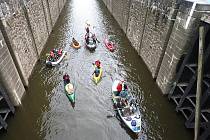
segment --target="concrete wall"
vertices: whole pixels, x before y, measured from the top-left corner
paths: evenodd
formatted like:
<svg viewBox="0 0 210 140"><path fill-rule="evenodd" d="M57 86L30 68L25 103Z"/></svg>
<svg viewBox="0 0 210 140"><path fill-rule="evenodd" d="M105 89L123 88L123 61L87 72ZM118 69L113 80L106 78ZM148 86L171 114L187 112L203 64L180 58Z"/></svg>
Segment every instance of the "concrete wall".
<svg viewBox="0 0 210 140"><path fill-rule="evenodd" d="M52 22L52 26L54 26L60 13L59 4L59 0L48 0L50 11Z"/></svg>
<svg viewBox="0 0 210 140"><path fill-rule="evenodd" d="M135 0L131 0L130 7L129 15L127 29L127 36L130 41L132 45L137 51L139 53L141 39L143 34L143 30L144 24L145 19L147 10L147 4L143 2L139 2Z"/></svg>
<svg viewBox="0 0 210 140"><path fill-rule="evenodd" d="M104 0L105 5L106 5L121 27L126 34L132 45L136 49L138 53L143 59L147 65L151 72L153 77L156 77L157 68L162 55L163 47L162 49L169 27L169 22L168 18L170 13L170 8L171 10L173 1L161 0L163 1L133 0L122 0L124 1L118 0L116 1Z"/></svg>
<svg viewBox="0 0 210 140"><path fill-rule="evenodd" d="M12 71L17 73L15 80L14 88L6 87L9 85L7 84L2 84L6 86L4 87L7 91L12 100L13 104L17 105L19 104L25 90L22 85L28 86L28 80L37 61L41 52L42 51L47 40L65 4L66 0L35 0L37 1L31 0L2 0L0 3L0 27L2 34L2 40L4 41L5 47L7 47L8 58L13 60L7 60L15 62L10 64L15 67L10 66ZM6 79L10 78L8 74L5 78L6 69L0 68L1 73L0 77L2 79ZM0 63L2 65L5 60L1 58ZM19 88L16 87L16 84L19 84ZM16 97L20 98L17 101ZM0 82L5 82L4 80Z"/></svg>
<svg viewBox="0 0 210 140"><path fill-rule="evenodd" d="M156 80L163 93L168 93L175 79L176 73L177 65L180 60L181 56L186 53L189 47L193 46L195 42L198 37L198 30L201 20L202 15L204 14L198 11L210 11L210 6L197 4L193 13L190 17L190 12L194 3L190 2L184 1L181 6L175 22L173 30L168 43L167 49L164 56L158 75L157 80ZM187 21L187 20L189 20L189 25ZM210 13L208 16L210 17Z"/></svg>
<svg viewBox="0 0 210 140"><path fill-rule="evenodd" d="M12 57L9 51L3 36L1 32L0 33L0 61L0 80L3 85L8 92L10 94L8 94L13 103L16 105L20 104L20 100L22 97L25 90L19 75L15 65L13 61Z"/></svg>
<svg viewBox="0 0 210 140"><path fill-rule="evenodd" d="M51 32L52 30L52 23L50 11L48 0L42 0L43 7L44 11L45 19L48 32L48 36Z"/></svg>
<svg viewBox="0 0 210 140"><path fill-rule="evenodd" d="M28 14L30 24L32 29L32 33L35 41L35 45L37 49L39 54L40 54L44 46L46 41L47 41L48 36L47 21L46 23L47 18L45 16L44 11L45 13L43 5L42 0L37 0L35 1L31 1L25 2L25 6L27 10L27 16Z"/></svg>
<svg viewBox="0 0 210 140"><path fill-rule="evenodd" d="M198 36L198 29L200 22L200 18L195 15L192 16L189 23L188 27L186 29L186 22L188 18L189 15L186 15L187 12L189 14L193 3L187 3L189 4L188 6L184 5L181 6L183 7L180 11L177 16L177 20L175 22L173 30L169 40L167 49L164 56L157 79L157 82L163 93L168 93L173 83L175 75L176 75L176 68L179 61L182 55L187 52L187 50L189 47L194 45L194 42Z"/></svg>
<svg viewBox="0 0 210 140"><path fill-rule="evenodd" d="M145 12L147 9L146 17L145 21L141 21L146 25L141 29L144 30L143 35L140 42L140 47L138 51L151 72L153 77L155 78L158 65L159 62L161 57L164 45L163 45L166 38L166 37L169 27L170 20L168 20L170 10L172 7L172 1L166 0L164 0L160 1L152 1L149 8L146 9L144 6Z"/></svg>
<svg viewBox="0 0 210 140"><path fill-rule="evenodd" d="M24 11L22 8L20 2L19 4L17 0L8 0L8 8L11 9L9 13L8 14L3 16L2 19L3 24L5 32L4 36L7 35L12 48L12 51L14 51L15 57L17 60L22 71L23 75L26 79L28 79L35 64L38 58L36 51L35 45L33 41L33 37L28 26L27 20L25 16Z"/></svg>
<svg viewBox="0 0 210 140"><path fill-rule="evenodd" d="M163 94L167 94L174 80L176 73L177 64L180 60L181 56L185 53L188 48L193 45L195 38L197 37L198 27L200 24L201 18L202 16L205 20L207 16L200 12L194 12L190 17L190 12L193 6L193 2L187 1L180 1L181 3L171 0L116 0L102 0L123 30L127 36L133 46L144 61L149 69L153 77L156 81L163 93ZM208 6L204 4L197 4L194 11L210 11ZM189 25L185 28L186 24L188 24L189 19Z"/></svg>

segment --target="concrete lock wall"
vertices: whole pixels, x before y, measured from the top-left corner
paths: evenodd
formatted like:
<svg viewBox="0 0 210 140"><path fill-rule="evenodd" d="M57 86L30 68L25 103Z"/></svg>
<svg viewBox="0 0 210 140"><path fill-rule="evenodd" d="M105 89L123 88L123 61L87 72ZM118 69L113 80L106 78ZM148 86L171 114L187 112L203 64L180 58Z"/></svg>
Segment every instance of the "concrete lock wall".
<svg viewBox="0 0 210 140"><path fill-rule="evenodd" d="M13 103L16 105L20 104L20 100L22 97L25 90L19 75L15 65L13 61L12 57L9 51L3 36L1 32L0 33L0 61L0 80L3 85L8 93L10 93L9 96Z"/></svg>
<svg viewBox="0 0 210 140"><path fill-rule="evenodd" d="M198 29L200 22L200 16L195 14L190 18L189 24L187 24L187 21L190 15L189 14L193 3L187 2L188 4L186 5L183 3L177 16L176 19L172 33L169 40L167 49L164 56L159 72L157 79L157 82L163 93L168 93L173 83L176 72L176 68L179 61L182 55L187 52L188 48L192 46L193 46L195 41L198 36Z"/></svg>
<svg viewBox="0 0 210 140"><path fill-rule="evenodd" d="M41 52L42 51L47 40L65 4L66 0L35 0L37 1L31 0L2 0L0 3L0 18L1 16L0 24L2 35L2 42L3 40L6 48L7 48L8 58L13 60L10 60L14 67L10 66L12 71L15 73L16 77L13 82L14 82L13 87L10 87L5 80L0 81L4 87L14 105L18 105L21 103L21 99L25 91L24 86L28 87L28 80L37 61ZM7 79L11 76L6 74L6 70L1 67L0 70L2 73L0 76L1 79ZM5 61L2 57L0 60L0 65ZM19 87L16 85L19 84Z"/></svg>
<svg viewBox="0 0 210 140"><path fill-rule="evenodd" d="M153 77L156 81L163 93L163 94L167 94L170 88L173 83L176 72L177 65L180 60L181 56L185 53L189 47L193 45L200 22L200 18L201 16L200 12L194 12L191 16L190 13L194 2L187 1L169 0L122 0L117 1L113 0L103 0L108 9L114 17L125 33L133 46L144 61L149 69ZM209 8L205 8L205 4L197 4L194 11L202 11Z"/></svg>

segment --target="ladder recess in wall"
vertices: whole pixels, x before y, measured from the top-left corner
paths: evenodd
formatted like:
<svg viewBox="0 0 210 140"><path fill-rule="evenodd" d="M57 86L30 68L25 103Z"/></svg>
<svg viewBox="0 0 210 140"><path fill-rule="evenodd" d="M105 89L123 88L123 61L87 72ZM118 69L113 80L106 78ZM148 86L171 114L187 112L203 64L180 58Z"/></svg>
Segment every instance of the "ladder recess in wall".
<svg viewBox="0 0 210 140"><path fill-rule="evenodd" d="M12 113L14 114L15 110L14 106L12 104L9 99L9 98L3 89L0 89L0 131L3 127L6 131L7 127L6 119L7 119L9 114Z"/></svg>
<svg viewBox="0 0 210 140"><path fill-rule="evenodd" d="M198 38L194 46L189 49L187 54L184 59L176 75L175 83L171 89L171 90L168 95L169 99L173 100L177 106L176 111L182 113L186 120L185 125L188 128L194 128L195 114L196 97L197 75L197 70L198 48ZM210 65L209 67L210 61L210 39L209 41L210 34L210 29L206 35L206 40L205 38L206 45L204 49L204 62L203 69L204 67L203 75L202 88L201 107L200 128L200 135L199 140L209 140L210 138L210 84Z"/></svg>

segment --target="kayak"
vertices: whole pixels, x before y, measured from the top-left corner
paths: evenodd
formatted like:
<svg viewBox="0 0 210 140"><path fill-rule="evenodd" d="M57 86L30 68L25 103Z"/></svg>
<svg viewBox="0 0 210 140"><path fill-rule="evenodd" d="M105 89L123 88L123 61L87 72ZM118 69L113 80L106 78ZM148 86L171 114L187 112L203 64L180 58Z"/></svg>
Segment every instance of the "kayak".
<svg viewBox="0 0 210 140"><path fill-rule="evenodd" d="M64 85L65 93L67 97L72 104L75 104L75 95L73 85L70 83L66 84L64 81Z"/></svg>
<svg viewBox="0 0 210 140"><path fill-rule="evenodd" d="M100 72L98 76L96 78L95 72L93 75L93 81L97 84L98 84L102 77L102 68L100 68ZM96 68L96 65L93 66Z"/></svg>
<svg viewBox="0 0 210 140"><path fill-rule="evenodd" d="M85 43L85 44L88 50L93 51L95 51L97 44L92 40L94 39L90 37L89 40L88 44L86 40Z"/></svg>
<svg viewBox="0 0 210 140"><path fill-rule="evenodd" d="M113 42L112 42L107 39L105 39L104 42L107 49L112 52L115 50L115 46Z"/></svg>
<svg viewBox="0 0 210 140"><path fill-rule="evenodd" d="M80 44L77 42L72 42L72 47L78 49L80 48Z"/></svg>
<svg viewBox="0 0 210 140"><path fill-rule="evenodd" d="M54 66L60 63L67 53L67 51L63 51L61 56L59 57L57 61L53 62L49 60L50 56L47 57L46 61L46 65L49 66Z"/></svg>
<svg viewBox="0 0 210 140"><path fill-rule="evenodd" d="M128 93L127 97L124 98L120 97L121 96L116 96L117 88L118 83L120 82L119 80L115 80L112 86L112 100L113 102L117 112L120 118L123 122L130 130L138 135L141 131L141 116L138 105L135 101L135 100L134 96L130 93L128 91ZM124 106L122 106L122 100L124 99L126 98L127 102L127 105L126 102Z"/></svg>

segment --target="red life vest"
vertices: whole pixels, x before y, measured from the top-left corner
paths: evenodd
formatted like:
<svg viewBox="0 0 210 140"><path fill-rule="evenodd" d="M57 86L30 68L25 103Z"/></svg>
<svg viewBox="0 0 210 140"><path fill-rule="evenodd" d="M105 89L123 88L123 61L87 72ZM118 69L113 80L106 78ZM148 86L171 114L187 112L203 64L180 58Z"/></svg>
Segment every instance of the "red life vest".
<svg viewBox="0 0 210 140"><path fill-rule="evenodd" d="M59 49L58 51L58 55L61 56L62 54L62 49Z"/></svg>
<svg viewBox="0 0 210 140"><path fill-rule="evenodd" d="M53 51L50 51L50 55L53 59L54 58L54 54Z"/></svg>
<svg viewBox="0 0 210 140"><path fill-rule="evenodd" d="M118 83L117 87L117 91L120 92L122 91L122 84L120 83Z"/></svg>

